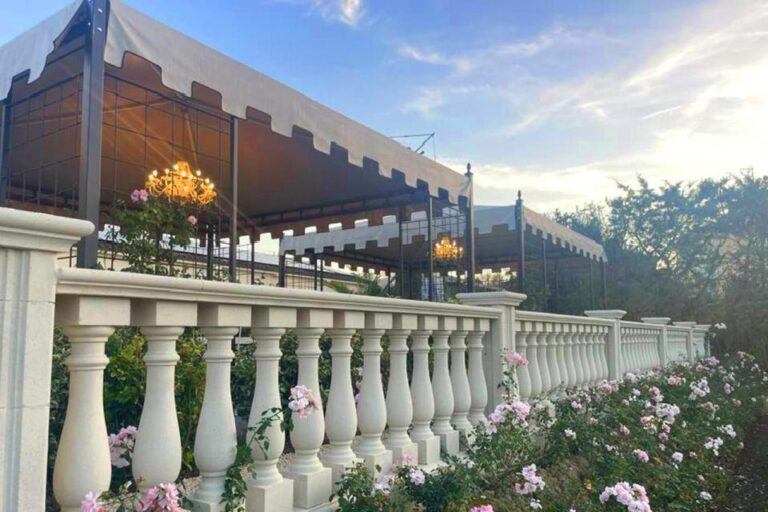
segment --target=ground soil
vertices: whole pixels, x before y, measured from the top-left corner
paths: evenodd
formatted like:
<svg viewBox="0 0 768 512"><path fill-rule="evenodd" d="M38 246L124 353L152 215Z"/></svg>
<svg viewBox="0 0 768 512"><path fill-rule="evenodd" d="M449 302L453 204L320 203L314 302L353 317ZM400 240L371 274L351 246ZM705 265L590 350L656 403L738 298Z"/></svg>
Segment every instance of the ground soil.
<svg viewBox="0 0 768 512"><path fill-rule="evenodd" d="M761 417L751 428L746 435L745 446L738 461L736 469L736 482L724 503L718 510L725 512L768 512L768 414Z"/></svg>

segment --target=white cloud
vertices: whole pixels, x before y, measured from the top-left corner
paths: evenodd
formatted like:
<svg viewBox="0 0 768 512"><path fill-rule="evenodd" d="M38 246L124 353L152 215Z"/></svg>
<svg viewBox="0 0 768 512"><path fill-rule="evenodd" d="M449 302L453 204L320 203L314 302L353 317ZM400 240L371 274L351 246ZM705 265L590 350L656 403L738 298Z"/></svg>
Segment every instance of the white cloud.
<svg viewBox="0 0 768 512"><path fill-rule="evenodd" d="M403 57L419 62L437 65L452 67L459 73L465 73L470 71L474 66L473 62L468 58L464 57L449 57L434 51L420 49L408 44L398 47L398 53Z"/></svg>
<svg viewBox="0 0 768 512"><path fill-rule="evenodd" d="M279 2L308 7L313 12L318 14L325 20L330 21L339 22L351 27L357 27L365 17L366 13L364 4L364 0L275 0Z"/></svg>

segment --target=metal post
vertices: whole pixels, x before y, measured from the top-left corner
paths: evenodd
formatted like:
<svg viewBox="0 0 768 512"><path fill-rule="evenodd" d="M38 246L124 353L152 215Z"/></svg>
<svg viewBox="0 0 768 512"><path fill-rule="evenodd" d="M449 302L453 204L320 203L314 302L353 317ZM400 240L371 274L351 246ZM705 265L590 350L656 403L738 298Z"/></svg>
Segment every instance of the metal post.
<svg viewBox="0 0 768 512"><path fill-rule="evenodd" d="M553 308L553 312L559 312L560 308L560 300L559 277L559 266L560 258L556 258L554 261L554 282L555 292Z"/></svg>
<svg viewBox="0 0 768 512"><path fill-rule="evenodd" d="M400 206L398 214L399 245L399 266L398 277L400 297L405 299L405 274L404 251L403 225L405 214L405 206Z"/></svg>
<svg viewBox="0 0 768 512"><path fill-rule="evenodd" d="M237 271L237 250L239 241L238 228L238 187L239 171L238 142L239 126L237 118L233 116L230 122L230 158L232 189L230 231L229 266L230 281L237 281L236 273Z"/></svg>
<svg viewBox="0 0 768 512"><path fill-rule="evenodd" d="M469 194L466 218L465 238L466 244L467 272L467 282L468 286L467 291L470 293L474 292L475 286L475 266L476 262L475 253L474 212L474 205L473 174L471 170L471 164L467 163L465 176L467 177L469 186Z"/></svg>
<svg viewBox="0 0 768 512"><path fill-rule="evenodd" d="M213 280L213 261L214 239L214 229L212 225L209 225L207 231L207 237L206 246L207 250L206 259L206 280Z"/></svg>
<svg viewBox="0 0 768 512"><path fill-rule="evenodd" d="M606 261L601 259L601 278L602 290L603 308L607 308L608 300L607 279L607 275Z"/></svg>
<svg viewBox="0 0 768 512"><path fill-rule="evenodd" d="M320 275L320 291L324 291L324 258L321 258L320 261L319 273Z"/></svg>
<svg viewBox="0 0 768 512"><path fill-rule="evenodd" d="M549 312L548 303L548 278L547 274L548 270L547 265L547 240L545 235L542 245L542 264L543 286L543 304L544 312Z"/></svg>
<svg viewBox="0 0 768 512"><path fill-rule="evenodd" d="M515 207L515 220L516 240L518 256L517 267L517 277L518 293L525 293L525 227L523 202L521 192L519 190Z"/></svg>
<svg viewBox="0 0 768 512"><path fill-rule="evenodd" d="M428 299L431 303L434 299L433 288L434 271L433 228L433 199L430 194L427 199L428 248Z"/></svg>
<svg viewBox="0 0 768 512"><path fill-rule="evenodd" d="M253 286L255 283L255 250L256 238L253 233L250 238L251 243L250 246L251 250L250 255L250 282Z"/></svg>
<svg viewBox="0 0 768 512"><path fill-rule="evenodd" d="M9 163L7 153L9 152L10 144L11 104L12 102L11 93L9 92L2 106L3 113L2 118L2 124L0 124L0 206L6 206L8 202L8 189L10 180Z"/></svg>
<svg viewBox="0 0 768 512"><path fill-rule="evenodd" d="M279 256L278 277L278 287L285 288L286 285L285 272L286 259L284 254Z"/></svg>
<svg viewBox="0 0 768 512"><path fill-rule="evenodd" d="M317 255L313 254L311 258L312 259L313 267L313 290L317 291L319 287L318 261Z"/></svg>
<svg viewBox="0 0 768 512"><path fill-rule="evenodd" d="M108 25L110 4L108 0L93 0L90 4L90 26L86 40L83 65L80 161L78 195L78 213L80 218L90 221L96 226L96 230L78 242L77 260L78 267L87 268L94 267L97 263L101 178L102 130L104 83L104 58Z"/></svg>
<svg viewBox="0 0 768 512"><path fill-rule="evenodd" d="M593 267L592 258L588 256L588 270L589 288L590 304L590 308L594 309L595 305L594 297L593 274Z"/></svg>

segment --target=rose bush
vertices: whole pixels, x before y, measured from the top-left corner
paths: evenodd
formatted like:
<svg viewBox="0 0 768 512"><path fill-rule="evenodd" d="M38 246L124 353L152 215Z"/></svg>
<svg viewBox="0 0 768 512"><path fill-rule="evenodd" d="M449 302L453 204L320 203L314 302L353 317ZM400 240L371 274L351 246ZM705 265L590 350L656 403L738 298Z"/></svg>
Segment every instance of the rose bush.
<svg viewBox="0 0 768 512"><path fill-rule="evenodd" d="M697 511L717 510L718 503L726 499L734 477L733 470L747 428L764 411L768 378L750 355L741 352L720 362L713 357L693 363L677 363L639 375L627 374L621 382L601 382L591 389L571 389L554 398L524 403L517 400L513 367L507 373L507 400L497 406L484 425L476 427L473 443L466 449L466 457L448 457L446 464L413 480L413 467L384 468L380 478L374 478L364 467L356 467L345 477L338 489L339 507L342 512L358 510L385 511L395 510L454 511L621 511L638 512L686 510ZM525 363L523 358L507 355L504 359L512 366Z"/></svg>

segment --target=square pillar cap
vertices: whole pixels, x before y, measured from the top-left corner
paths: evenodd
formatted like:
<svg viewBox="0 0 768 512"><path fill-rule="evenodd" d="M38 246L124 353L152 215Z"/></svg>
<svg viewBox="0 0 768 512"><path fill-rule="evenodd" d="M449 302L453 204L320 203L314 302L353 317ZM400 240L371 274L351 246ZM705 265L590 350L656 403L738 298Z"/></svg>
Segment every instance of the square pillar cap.
<svg viewBox="0 0 768 512"><path fill-rule="evenodd" d="M671 321L671 317L642 317L641 319L643 323L658 325L667 325Z"/></svg>
<svg viewBox="0 0 768 512"><path fill-rule="evenodd" d="M502 291L496 292L460 293L455 296L464 304L478 306L509 306L516 307L526 299L528 295L518 293Z"/></svg>
<svg viewBox="0 0 768 512"><path fill-rule="evenodd" d="M692 321L677 321L672 323L676 326L692 328L691 327L696 327L696 322Z"/></svg>
<svg viewBox="0 0 768 512"><path fill-rule="evenodd" d="M712 327L711 324L697 324L694 326L698 329L708 330Z"/></svg>
<svg viewBox="0 0 768 512"><path fill-rule="evenodd" d="M627 313L625 310L613 309L609 309L605 310L588 310L583 313L588 317L608 319L614 319L618 320L623 318Z"/></svg>
<svg viewBox="0 0 768 512"><path fill-rule="evenodd" d="M81 239L94 231L94 226L91 222L53 215L6 208L0 208L0 247L56 253L61 253L69 251L70 247Z"/></svg>

